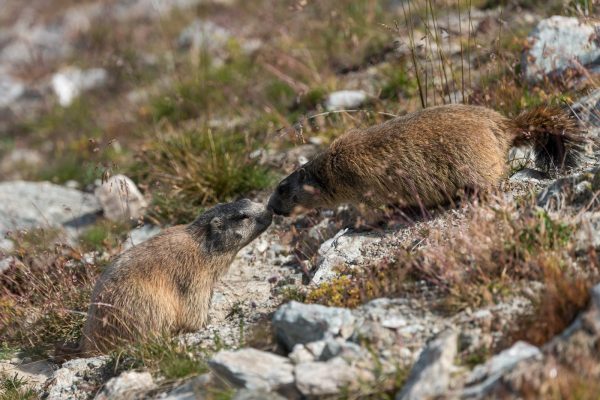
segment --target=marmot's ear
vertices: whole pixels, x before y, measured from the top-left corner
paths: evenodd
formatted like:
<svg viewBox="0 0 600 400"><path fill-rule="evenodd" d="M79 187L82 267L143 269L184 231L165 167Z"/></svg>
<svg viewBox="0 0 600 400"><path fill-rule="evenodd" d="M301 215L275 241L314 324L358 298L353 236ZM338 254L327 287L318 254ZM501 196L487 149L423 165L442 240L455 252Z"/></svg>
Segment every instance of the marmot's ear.
<svg viewBox="0 0 600 400"><path fill-rule="evenodd" d="M221 217L217 216L211 219L210 224L211 229L216 230L218 230L222 228L223 226L223 220Z"/></svg>
<svg viewBox="0 0 600 400"><path fill-rule="evenodd" d="M300 182L301 182L305 181L307 174L306 170L304 168L300 168L298 171L298 175Z"/></svg>

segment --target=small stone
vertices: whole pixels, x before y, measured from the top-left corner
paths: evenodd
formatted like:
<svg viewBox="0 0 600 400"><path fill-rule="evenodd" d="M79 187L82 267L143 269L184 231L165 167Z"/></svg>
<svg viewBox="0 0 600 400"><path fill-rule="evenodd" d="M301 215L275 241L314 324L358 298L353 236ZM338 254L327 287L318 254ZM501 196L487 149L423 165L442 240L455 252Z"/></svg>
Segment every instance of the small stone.
<svg viewBox="0 0 600 400"><path fill-rule="evenodd" d="M51 81L52 87L58 99L60 105L64 107L68 106L84 91L99 87L105 85L108 80L108 75L107 71L101 68L96 68L84 70L74 67L68 67L54 74Z"/></svg>
<svg viewBox="0 0 600 400"><path fill-rule="evenodd" d="M463 397L474 397L479 398L486 394L501 377L505 373L512 370L519 362L529 359L541 359L542 355L540 349L525 342L519 341L509 348L501 352L487 361L485 364L477 366L467 378L467 387L463 391Z"/></svg>
<svg viewBox="0 0 600 400"><path fill-rule="evenodd" d="M209 362L209 364L216 374L237 387L251 389L262 389L270 391L285 391L290 390L294 383L293 366L287 358L281 356L251 348L245 348L235 351L222 351L216 354Z"/></svg>
<svg viewBox="0 0 600 400"><path fill-rule="evenodd" d="M120 398L131 398L134 394L147 391L155 387L155 386L152 376L149 372L140 372L130 371L128 372L124 372L118 376L112 378L107 382L105 384L103 389L95 398L95 400L106 400Z"/></svg>
<svg viewBox="0 0 600 400"><path fill-rule="evenodd" d="M454 369L454 362L457 352L458 333L453 330L448 330L443 332L427 344L426 348L422 352L410 373L406 383L402 389L395 397L396 400L415 400L435 398L444 394L447 390L451 381L451 375Z"/></svg>
<svg viewBox="0 0 600 400"><path fill-rule="evenodd" d="M277 337L290 351L297 343L304 344L332 337L340 337L345 339L351 336L354 330L354 325L355 319L350 310L342 308L328 307L316 304L305 304L293 301L280 307L275 313L273 317L273 326Z"/></svg>
<svg viewBox="0 0 600 400"><path fill-rule="evenodd" d="M136 220L142 217L147 204L144 198L133 181L124 175L115 175L110 178L103 184L95 190L95 194L101 204L106 218L112 221L121 221Z"/></svg>
<svg viewBox="0 0 600 400"><path fill-rule="evenodd" d="M130 231L124 243L124 250L128 249L145 241L153 237L161 232L161 228L156 226L150 225L144 225Z"/></svg>
<svg viewBox="0 0 600 400"><path fill-rule="evenodd" d="M367 95L364 91L356 90L340 90L342 91L337 91L330 94L329 95L326 101L326 110L336 110L353 109L359 107L365 103L367 99Z"/></svg>
<svg viewBox="0 0 600 400"><path fill-rule="evenodd" d="M374 378L372 372L366 369L362 369L350 365L340 357L336 357L326 362L311 362L299 364L295 366L296 385L299 391L306 396L331 396L338 395L343 390L349 390L351 391L361 384L372 382Z"/></svg>
<svg viewBox="0 0 600 400"><path fill-rule="evenodd" d="M275 393L260 389L255 389L253 390L247 389L240 390L234 395L232 400L285 400L286 398L276 393Z"/></svg>
<svg viewBox="0 0 600 400"><path fill-rule="evenodd" d="M525 168L518 171L510 177L510 182L524 182L537 183L543 180L548 178L548 175L541 171L529 168Z"/></svg>

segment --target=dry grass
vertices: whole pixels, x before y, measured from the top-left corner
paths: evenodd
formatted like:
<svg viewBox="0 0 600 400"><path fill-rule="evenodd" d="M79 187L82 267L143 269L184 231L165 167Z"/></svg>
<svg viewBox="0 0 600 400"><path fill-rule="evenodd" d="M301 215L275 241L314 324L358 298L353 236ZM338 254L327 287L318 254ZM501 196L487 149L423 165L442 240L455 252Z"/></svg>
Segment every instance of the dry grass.
<svg viewBox="0 0 600 400"><path fill-rule="evenodd" d="M485 204L476 204L469 208L465 222L459 226L443 231L428 231L423 239L424 247L414 251L402 250L390 257L396 261L385 261L362 268L342 272L341 277L330 283L325 283L308 294L307 301L339 306L354 307L374 298L403 296L415 291L415 282L425 281L439 296L434 306L443 312L455 312L466 307L476 308L496 303L517 294L523 294L521 289L531 282L540 282L544 286L539 298L535 299L536 312L520 325L520 333L513 336L513 340L524 338L539 343L543 343L566 327L587 303L589 287L599 278L597 259L592 252L580 260L575 253L573 233L574 227L567 216L551 216L536 207L529 200L516 204L495 200Z"/></svg>

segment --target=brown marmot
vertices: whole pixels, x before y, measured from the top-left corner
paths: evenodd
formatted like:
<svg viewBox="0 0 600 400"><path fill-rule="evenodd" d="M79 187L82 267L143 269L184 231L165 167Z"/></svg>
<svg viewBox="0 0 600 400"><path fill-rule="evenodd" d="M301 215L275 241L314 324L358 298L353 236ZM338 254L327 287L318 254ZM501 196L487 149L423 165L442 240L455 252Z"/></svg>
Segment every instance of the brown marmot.
<svg viewBox="0 0 600 400"><path fill-rule="evenodd" d="M577 124L566 112L557 107L538 107L510 119L488 108L468 105L444 105L425 109L364 129L353 129L338 138L324 151L281 181L269 200L268 207L276 214L289 215L292 211L348 203L365 203L372 206L391 204L403 207L427 208L445 203L454 198L462 190L484 189L497 184L507 175L507 154L511 146L533 144L537 164L545 168L571 166L576 163L584 141Z"/></svg>
<svg viewBox="0 0 600 400"><path fill-rule="evenodd" d="M201 214L192 224L171 227L154 237L129 249L117 257L99 278L94 288L81 339L77 347L57 346L57 359L107 352L121 344L157 335L195 331L200 329L206 321L212 293L215 282L228 268L237 252L267 229L272 219L272 214L262 205L246 199L232 203L218 205Z"/></svg>

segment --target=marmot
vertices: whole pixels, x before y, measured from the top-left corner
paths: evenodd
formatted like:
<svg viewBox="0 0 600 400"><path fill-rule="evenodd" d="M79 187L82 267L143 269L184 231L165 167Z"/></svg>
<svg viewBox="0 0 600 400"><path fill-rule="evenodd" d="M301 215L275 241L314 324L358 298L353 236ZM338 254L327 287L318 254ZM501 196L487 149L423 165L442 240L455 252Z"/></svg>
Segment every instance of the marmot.
<svg viewBox="0 0 600 400"><path fill-rule="evenodd" d="M364 129L353 129L333 141L327 150L319 154L280 182L267 205L275 214L286 215L298 209L337 205L341 203L365 203L372 206L391 204L403 207L429 208L452 200L462 190L484 189L499 183L507 174L507 157L510 147L529 143L533 145L537 164L545 168L571 166L575 165L584 142L576 122L564 111L557 107L538 107L510 119L488 108L468 105L444 105L425 109Z"/></svg>
<svg viewBox="0 0 600 400"><path fill-rule="evenodd" d="M57 359L64 359L66 355L80 356L107 352L121 344L156 335L195 331L201 328L206 321L214 283L228 268L237 252L267 229L272 219L272 213L262 205L245 199L231 203L218 205L201 214L192 224L174 226L119 255L101 275L95 285L81 339L77 347L57 346Z"/></svg>

